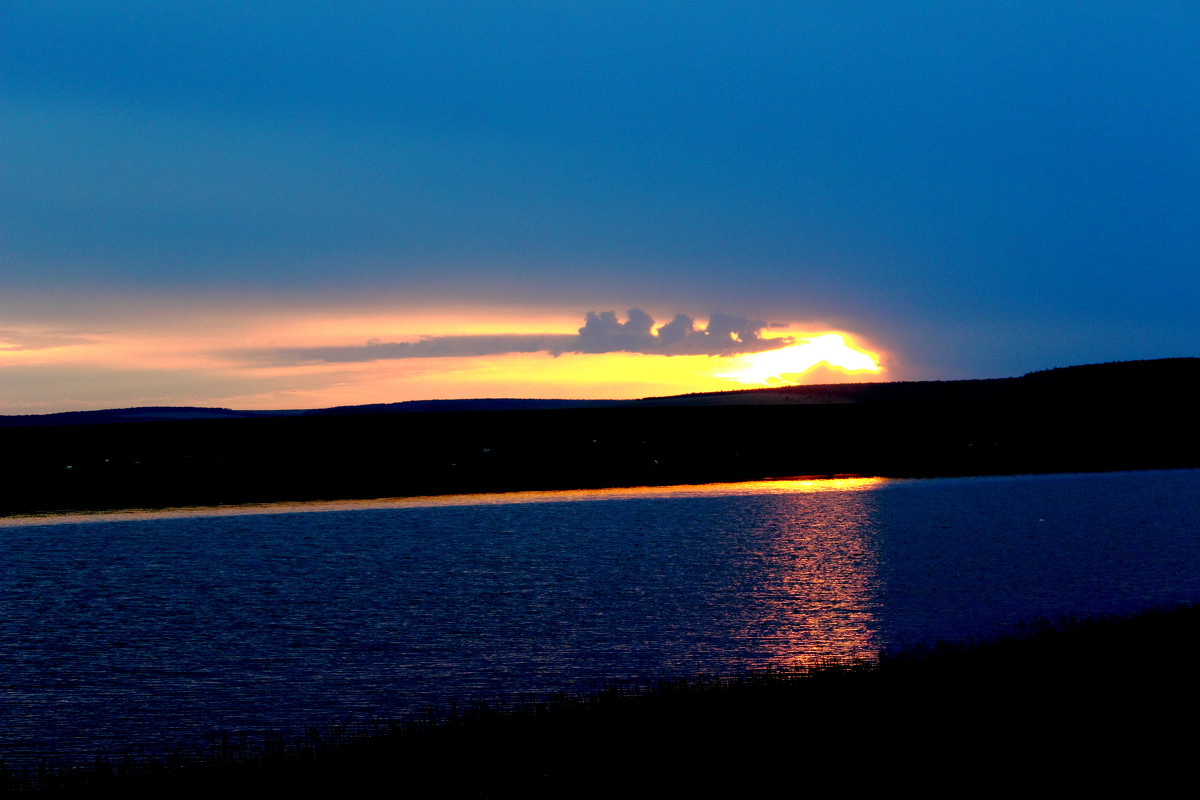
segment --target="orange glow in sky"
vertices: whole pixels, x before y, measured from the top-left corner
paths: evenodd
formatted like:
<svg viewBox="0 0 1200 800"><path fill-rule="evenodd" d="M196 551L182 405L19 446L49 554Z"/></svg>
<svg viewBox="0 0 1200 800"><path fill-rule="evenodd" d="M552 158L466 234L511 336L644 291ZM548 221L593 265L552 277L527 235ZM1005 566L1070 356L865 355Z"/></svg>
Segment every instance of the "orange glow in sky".
<svg viewBox="0 0 1200 800"><path fill-rule="evenodd" d="M784 348L739 356L728 359L730 370L717 373L717 377L730 378L740 383L773 386L798 384L803 374L819 365L825 365L846 373L860 372L880 373L882 369L879 354L858 347L850 342L846 334L831 332L809 337L801 337L798 343Z"/></svg>
<svg viewBox="0 0 1200 800"><path fill-rule="evenodd" d="M628 352L485 352L447 357L374 357L368 342L411 342L438 336L478 337L487 344L497 335L536 334L571 337L579 328L581 314L482 309L419 310L414 312L277 310L230 308L211 313L185 306L162 311L156 316L71 314L71 321L19 321L0 331L0 415L159 405L259 409L308 408L415 400L496 397L541 398L633 398L731 390L740 388L872 378L881 372L880 354L864 348L852 334L799 328L786 334L795 345L738 356ZM348 357L321 359L304 348L345 347Z"/></svg>

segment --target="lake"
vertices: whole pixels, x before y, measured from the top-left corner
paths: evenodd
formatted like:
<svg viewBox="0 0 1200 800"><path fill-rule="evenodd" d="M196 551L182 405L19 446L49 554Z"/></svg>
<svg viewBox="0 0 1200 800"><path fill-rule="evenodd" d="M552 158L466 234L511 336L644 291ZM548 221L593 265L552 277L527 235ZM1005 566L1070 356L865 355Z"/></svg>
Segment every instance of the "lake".
<svg viewBox="0 0 1200 800"><path fill-rule="evenodd" d="M127 513L0 520L0 758L18 764L42 756L65 760L200 745L214 733L302 732L305 727L406 712L443 700L585 688L604 682L810 664L832 659L865 658L916 642L999 633L1040 617L1118 612L1200 599L1200 470L906 480L859 478Z"/></svg>

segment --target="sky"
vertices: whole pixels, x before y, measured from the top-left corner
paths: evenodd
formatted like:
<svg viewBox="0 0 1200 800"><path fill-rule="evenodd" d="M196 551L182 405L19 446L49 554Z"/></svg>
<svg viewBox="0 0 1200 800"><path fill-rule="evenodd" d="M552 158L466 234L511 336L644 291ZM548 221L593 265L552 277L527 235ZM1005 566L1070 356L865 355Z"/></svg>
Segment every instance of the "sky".
<svg viewBox="0 0 1200 800"><path fill-rule="evenodd" d="M1068 364L1200 355L1200 3L1190 2L446 2L0 2L0 415L151 405L296 408L458 397L636 397L795 383L1006 377Z"/></svg>

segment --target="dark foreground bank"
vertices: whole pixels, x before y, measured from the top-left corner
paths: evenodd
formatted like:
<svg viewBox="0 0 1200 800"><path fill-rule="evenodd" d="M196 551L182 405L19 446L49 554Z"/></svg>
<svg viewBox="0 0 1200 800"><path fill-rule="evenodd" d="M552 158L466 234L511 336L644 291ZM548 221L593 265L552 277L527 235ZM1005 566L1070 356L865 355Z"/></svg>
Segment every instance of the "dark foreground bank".
<svg viewBox="0 0 1200 800"><path fill-rule="evenodd" d="M838 474L903 477L1152 469L1200 466L1200 418L1194 413L1194 387L1200 380L1200 359L1171 359L1065 368L1002 380L826 385L586 404L485 401L388 406L278 414L196 409L147 409L0 419L0 515L59 511L389 497L460 493L702 483Z"/></svg>
<svg viewBox="0 0 1200 800"><path fill-rule="evenodd" d="M219 743L199 761L181 756L155 763L133 762L2 774L8 793L41 796L192 796L251 795L471 797L702 796L906 789L934 795L977 793L985 787L1038 788L1042 791L1128 788L1150 793L1190 779L1197 737L1196 655L1200 654L1200 607L1185 607L1128 617L1068 621L1030 626L1007 638L910 650L872 662L717 679L671 680L650 688L611 688L577 696L450 710L367 729L321 731L300 742Z"/></svg>

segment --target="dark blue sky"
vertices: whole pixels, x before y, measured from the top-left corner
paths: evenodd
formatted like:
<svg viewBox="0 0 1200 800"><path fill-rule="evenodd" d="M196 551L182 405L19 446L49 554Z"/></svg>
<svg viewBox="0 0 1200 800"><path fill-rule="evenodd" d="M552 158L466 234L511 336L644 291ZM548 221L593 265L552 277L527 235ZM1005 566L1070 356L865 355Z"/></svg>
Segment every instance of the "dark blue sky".
<svg viewBox="0 0 1200 800"><path fill-rule="evenodd" d="M1195 3L530 3L516 4L9 2L0 11L0 279L0 327L10 342L0 353L0 382L37 382L36 364L11 358L54 331L97 337L153 332L154 306L164 319L233 313L330 314L366 319L390 313L499 314L510 319L582 319L585 312L645 308L663 323L679 312L706 319L712 312L854 332L888 355L892 378L991 377L1074 363L1198 354L1200 283L1200 6Z"/></svg>

